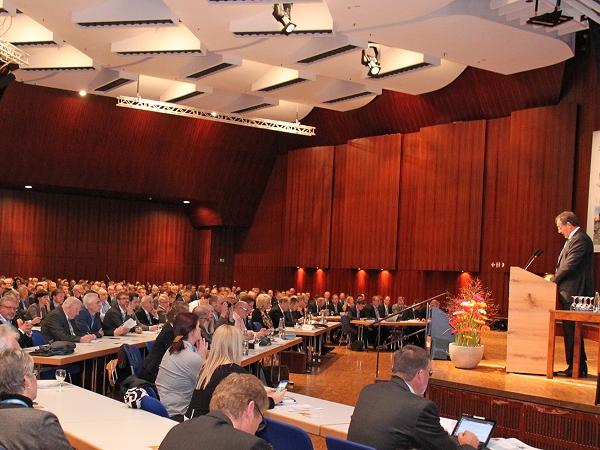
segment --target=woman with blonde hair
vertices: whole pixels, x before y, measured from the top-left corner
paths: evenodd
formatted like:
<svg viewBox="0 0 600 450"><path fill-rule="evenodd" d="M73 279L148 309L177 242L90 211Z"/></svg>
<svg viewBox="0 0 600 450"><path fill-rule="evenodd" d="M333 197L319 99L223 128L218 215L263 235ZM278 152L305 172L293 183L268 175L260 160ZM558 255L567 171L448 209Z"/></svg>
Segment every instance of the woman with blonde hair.
<svg viewBox="0 0 600 450"><path fill-rule="evenodd" d="M214 391L220 382L232 373L248 373L241 365L243 337L239 329L230 325L221 325L213 334L211 346L208 356L199 373L197 382L186 414L187 418L197 417L208 413L211 399ZM286 391L277 392L266 388L270 401L270 408L281 401Z"/></svg>
<svg viewBox="0 0 600 450"><path fill-rule="evenodd" d="M259 331L264 328L270 329L273 328L272 320L267 311L271 308L271 298L266 294L259 294L256 299L256 307L252 313L252 320L255 331Z"/></svg>

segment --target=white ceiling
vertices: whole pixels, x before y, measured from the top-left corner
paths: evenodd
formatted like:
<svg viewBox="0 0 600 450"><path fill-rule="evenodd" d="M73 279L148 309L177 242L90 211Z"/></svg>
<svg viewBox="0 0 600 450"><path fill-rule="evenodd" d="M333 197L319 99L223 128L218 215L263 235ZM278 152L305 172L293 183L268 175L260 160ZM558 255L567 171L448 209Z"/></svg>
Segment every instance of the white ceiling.
<svg viewBox="0 0 600 450"><path fill-rule="evenodd" d="M468 65L503 74L510 74L551 65L572 57L573 33L587 27L587 21L581 19L582 13L597 19L594 11L582 9L589 0L563 0L564 14L573 15L574 20L553 28L535 27L525 23L534 13L534 3L520 0L297 0L292 7L292 20L298 25L297 32L288 36L276 34L282 27L272 16L274 0L0 0L0 37L16 44L31 55L29 69L15 72L19 81L75 91L84 89L91 93L113 97L139 93L142 97L165 101L196 92L201 92L178 103L221 112L235 112L263 104L261 109L245 112L249 116L291 121L306 116L314 106L341 111L354 109L365 105L385 89L416 95L437 90L451 83ZM378 79L369 78L360 62L361 51L370 42L378 43L383 73L420 63L419 68ZM297 61L343 46L350 46L351 50L311 63L301 63ZM117 78L133 80L107 92L94 91L99 85ZM188 78L192 74L225 63L227 68L199 78ZM152 24L85 26L79 24L148 21ZM540 0L540 12L551 11L556 3L552 0ZM304 81L269 90L269 86L298 79Z"/></svg>

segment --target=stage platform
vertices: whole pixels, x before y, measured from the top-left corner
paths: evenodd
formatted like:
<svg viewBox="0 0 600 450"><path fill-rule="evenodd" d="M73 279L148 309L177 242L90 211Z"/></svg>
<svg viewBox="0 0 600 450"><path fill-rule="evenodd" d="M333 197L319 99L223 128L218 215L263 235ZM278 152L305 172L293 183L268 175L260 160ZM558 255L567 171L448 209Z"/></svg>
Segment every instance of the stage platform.
<svg viewBox="0 0 600 450"><path fill-rule="evenodd" d="M590 375L585 379L576 380L556 377L550 380L541 375L507 374L504 369L506 356L506 332L491 332L484 338L485 352L484 359L476 369L470 370L455 369L450 361L433 360L433 373L427 394L438 406L440 415L456 419L463 412L497 419L499 424L495 437L515 437L535 447L553 450L595 450L600 448L600 407L594 406L597 375L598 344L593 341L585 341ZM340 345L324 358L322 364L311 374L292 374L291 379L295 382L294 391L328 400L354 405L362 388L375 380L375 351L354 352ZM389 378L392 352L382 352L380 360L380 378ZM562 337L556 339L556 371L564 368L564 349ZM323 442L313 438L316 450L325 448Z"/></svg>

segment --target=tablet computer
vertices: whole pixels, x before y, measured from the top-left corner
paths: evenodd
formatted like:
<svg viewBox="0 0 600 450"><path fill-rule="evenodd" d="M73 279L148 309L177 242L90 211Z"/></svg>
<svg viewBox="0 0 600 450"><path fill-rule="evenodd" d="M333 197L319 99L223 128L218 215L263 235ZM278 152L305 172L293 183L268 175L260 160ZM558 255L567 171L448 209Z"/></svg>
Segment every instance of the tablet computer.
<svg viewBox="0 0 600 450"><path fill-rule="evenodd" d="M496 424L496 420L487 419L482 417L466 415L464 413L457 422L451 436L457 437L459 433L466 431L470 431L474 433L480 441L479 448L481 449L486 447L489 441Z"/></svg>

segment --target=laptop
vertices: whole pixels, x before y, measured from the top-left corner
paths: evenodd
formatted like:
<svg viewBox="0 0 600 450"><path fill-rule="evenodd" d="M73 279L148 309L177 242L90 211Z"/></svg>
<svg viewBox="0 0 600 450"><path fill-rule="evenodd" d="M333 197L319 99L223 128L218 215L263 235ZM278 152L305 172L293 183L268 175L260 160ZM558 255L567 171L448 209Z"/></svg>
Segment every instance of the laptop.
<svg viewBox="0 0 600 450"><path fill-rule="evenodd" d="M480 443L478 449L485 449L491 437L493 431L496 425L496 421L477 416L472 416L463 414L457 422L451 436L457 437L459 433L466 431L471 431L476 435Z"/></svg>

